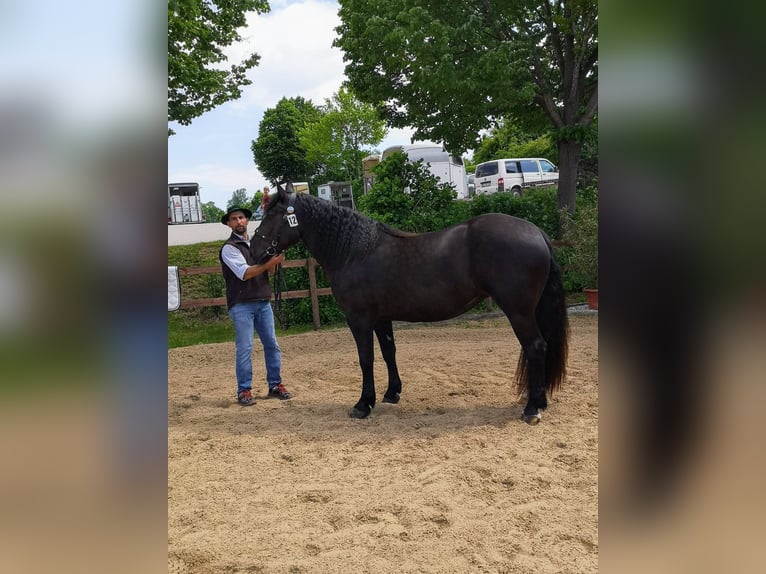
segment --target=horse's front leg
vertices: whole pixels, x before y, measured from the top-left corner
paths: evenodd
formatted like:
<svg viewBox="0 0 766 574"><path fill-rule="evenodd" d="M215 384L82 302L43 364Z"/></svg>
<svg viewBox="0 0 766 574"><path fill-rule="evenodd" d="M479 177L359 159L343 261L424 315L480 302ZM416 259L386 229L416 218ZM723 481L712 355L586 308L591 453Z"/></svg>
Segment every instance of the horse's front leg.
<svg viewBox="0 0 766 574"><path fill-rule="evenodd" d="M388 370L388 387L383 399L383 403L398 403L400 396L402 386L396 362L396 349L395 345L392 325L391 321L377 323L374 328L376 334L380 345L382 354Z"/></svg>
<svg viewBox="0 0 766 574"><path fill-rule="evenodd" d="M376 399L374 383L373 360L374 362L373 347L373 326L370 322L349 319L348 323L354 337L357 346L360 366L362 371L362 391L360 399L349 413L350 417L359 419L367 417L375 405Z"/></svg>

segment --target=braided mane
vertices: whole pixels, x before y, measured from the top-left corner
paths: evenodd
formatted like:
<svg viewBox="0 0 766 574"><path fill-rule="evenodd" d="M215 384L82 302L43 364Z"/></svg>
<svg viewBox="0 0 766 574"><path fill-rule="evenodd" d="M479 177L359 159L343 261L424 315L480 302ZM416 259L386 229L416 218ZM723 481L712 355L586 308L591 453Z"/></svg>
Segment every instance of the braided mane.
<svg viewBox="0 0 766 574"><path fill-rule="evenodd" d="M296 200L300 202L302 220L307 223L306 228L316 235L311 245L307 245L314 256L326 266L338 267L353 259L362 259L371 251L376 244L382 225L366 216L350 209L340 207L330 202L305 194L298 194Z"/></svg>

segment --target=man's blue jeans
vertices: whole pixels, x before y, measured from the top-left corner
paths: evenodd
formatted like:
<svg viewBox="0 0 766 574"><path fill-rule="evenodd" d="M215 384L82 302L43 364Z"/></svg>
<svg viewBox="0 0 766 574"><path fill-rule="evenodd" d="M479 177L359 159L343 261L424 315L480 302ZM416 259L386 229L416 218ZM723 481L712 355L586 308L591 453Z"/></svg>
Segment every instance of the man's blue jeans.
<svg viewBox="0 0 766 574"><path fill-rule="evenodd" d="M269 301L239 302L228 311L233 322L235 332L237 393L251 389L252 385L252 356L254 335L256 331L263 346L266 371L266 380L269 388L281 384L281 351L277 341L275 333L273 312Z"/></svg>

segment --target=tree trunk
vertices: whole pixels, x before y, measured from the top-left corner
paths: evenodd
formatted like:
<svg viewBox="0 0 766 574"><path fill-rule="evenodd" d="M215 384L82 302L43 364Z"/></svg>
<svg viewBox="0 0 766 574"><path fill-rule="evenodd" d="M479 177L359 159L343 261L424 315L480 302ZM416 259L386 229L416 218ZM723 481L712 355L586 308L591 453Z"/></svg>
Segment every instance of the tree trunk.
<svg viewBox="0 0 766 574"><path fill-rule="evenodd" d="M558 186L558 209L565 209L570 213L574 213L575 207L577 172L580 157L582 150L582 143L564 140L560 140L558 144L559 179Z"/></svg>

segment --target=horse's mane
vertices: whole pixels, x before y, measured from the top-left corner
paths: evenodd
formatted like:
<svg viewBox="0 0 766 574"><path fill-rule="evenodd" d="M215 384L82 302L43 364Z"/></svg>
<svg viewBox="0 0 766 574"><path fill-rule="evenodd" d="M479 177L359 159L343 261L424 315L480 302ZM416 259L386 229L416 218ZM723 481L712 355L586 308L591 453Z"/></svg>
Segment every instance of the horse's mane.
<svg viewBox="0 0 766 574"><path fill-rule="evenodd" d="M303 212L302 217L310 222L311 229L317 233L319 242L314 248L322 251L315 254L330 264L341 264L353 258L363 258L376 244L381 224L362 214L349 209L340 207L328 201L305 194L299 194L296 199L300 201Z"/></svg>

